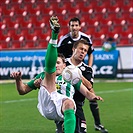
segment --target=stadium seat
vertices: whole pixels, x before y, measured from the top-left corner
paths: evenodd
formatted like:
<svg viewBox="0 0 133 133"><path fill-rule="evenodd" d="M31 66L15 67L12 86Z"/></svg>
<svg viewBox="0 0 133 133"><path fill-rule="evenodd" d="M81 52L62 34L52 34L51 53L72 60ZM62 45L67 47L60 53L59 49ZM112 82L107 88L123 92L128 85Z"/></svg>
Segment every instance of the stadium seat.
<svg viewBox="0 0 133 133"><path fill-rule="evenodd" d="M92 35L92 37L95 33L95 27L93 26L88 26L88 31L87 29L85 33L88 35Z"/></svg>
<svg viewBox="0 0 133 133"><path fill-rule="evenodd" d="M14 11L14 10L13 6L11 9L7 9L7 7L4 3L1 7L2 12L4 16L9 16L10 12Z"/></svg>
<svg viewBox="0 0 133 133"><path fill-rule="evenodd" d="M41 48L46 49L47 47L48 41L44 40L40 40L39 43L39 47L37 48Z"/></svg>
<svg viewBox="0 0 133 133"><path fill-rule="evenodd" d="M5 42L6 38L8 37L8 35L4 36L6 35L3 35L1 29L0 31L0 42Z"/></svg>
<svg viewBox="0 0 133 133"><path fill-rule="evenodd" d="M133 33L133 25L129 25L127 29L127 30L120 32L122 38L127 37L128 37L128 35Z"/></svg>
<svg viewBox="0 0 133 133"><path fill-rule="evenodd" d="M63 36L69 32L69 27L65 26L64 26L62 27L61 28L61 32L60 30L59 36Z"/></svg>
<svg viewBox="0 0 133 133"><path fill-rule="evenodd" d="M0 31L1 29L1 34L6 36L8 33L8 28L7 24L1 24Z"/></svg>
<svg viewBox="0 0 133 133"><path fill-rule="evenodd" d="M18 24L19 23L22 28L27 28L28 25L31 21L31 19L27 20L26 19L25 21L23 16L19 16L16 20Z"/></svg>
<svg viewBox="0 0 133 133"><path fill-rule="evenodd" d="M20 34L16 34L16 30L14 29L13 29L9 31L8 36L12 37L12 41L13 47L11 48L17 48L17 49L22 47L25 46L24 39L25 37L23 35L27 36L26 35L25 33L24 35L24 31Z"/></svg>
<svg viewBox="0 0 133 133"><path fill-rule="evenodd" d="M17 3L15 3L12 5L14 10L17 15L22 15L24 11L27 11L27 9L25 5L24 8L20 8L20 5Z"/></svg>
<svg viewBox="0 0 133 133"><path fill-rule="evenodd" d="M100 46L101 48L102 44L102 40L100 39L93 39L92 43L93 41L93 46L96 47Z"/></svg>
<svg viewBox="0 0 133 133"><path fill-rule="evenodd" d="M65 19L61 16L59 16L59 19L61 27L66 26L70 25L69 24L69 19Z"/></svg>
<svg viewBox="0 0 133 133"><path fill-rule="evenodd" d="M36 14L37 11L40 10L39 6L38 6L35 8L32 7L34 6L30 3L28 4L26 4L26 9L30 15L32 15Z"/></svg>
<svg viewBox="0 0 133 133"><path fill-rule="evenodd" d="M64 4L62 6L58 6L60 5L56 3L53 3L51 7L54 12L55 16L62 16L66 15L67 11L67 10ZM55 9L56 9L56 10L55 11Z"/></svg>
<svg viewBox="0 0 133 133"><path fill-rule="evenodd" d="M129 43L130 42L128 38L121 38L119 43L118 46L127 46Z"/></svg>
<svg viewBox="0 0 133 133"><path fill-rule="evenodd" d="M99 31L101 35L104 34L106 35L109 31L109 26L107 25L102 25L100 31Z"/></svg>
<svg viewBox="0 0 133 133"><path fill-rule="evenodd" d="M40 25L42 22L43 21L39 21L36 16L37 15L33 15L30 19L32 24L36 27L40 27Z"/></svg>
<svg viewBox="0 0 133 133"><path fill-rule="evenodd" d="M133 22L133 11L131 12L125 12L121 15L123 15L123 19L124 19L129 23L127 24L132 24Z"/></svg>
<svg viewBox="0 0 133 133"><path fill-rule="evenodd" d="M64 4L64 8L70 13L74 14L78 14L80 12L77 10L80 10L80 7L77 5L73 6L71 2L65 1L67 2L63 2ZM68 9L69 9L69 10L68 11Z"/></svg>
<svg viewBox="0 0 133 133"><path fill-rule="evenodd" d="M35 43L34 45L33 37L28 40L25 40L25 43L24 48L35 48Z"/></svg>
<svg viewBox="0 0 133 133"><path fill-rule="evenodd" d="M88 25L93 26L95 25L93 24L97 21L95 19L91 19L89 14L83 14L84 18L81 18L81 22L88 22L87 23ZM88 21L86 21L86 20L87 20Z"/></svg>
<svg viewBox="0 0 133 133"><path fill-rule="evenodd" d="M81 30L89 35L93 36L96 45L99 46L101 40L100 37L102 36L106 37L110 36L112 37L116 36L120 36L119 40L122 39L121 42L124 43L131 42L131 39L127 39L128 35L132 33L133 29L132 21L133 23L133 5L132 0L115 0L111 1L103 0L96 1L92 0L82 0L84 1L76 0L61 1L59 0L44 0L46 1L38 0L5 0L7 1L2 0L0 4L1 4L0 9L0 28L4 24L6 25L5 29L1 30L2 35L1 39L5 40L6 37L10 37L12 33L12 43L15 49L21 47L19 39L21 35L29 37L32 41L29 41L29 48L35 47L33 42L32 37L37 36L39 40L40 45L37 47L42 48L40 47L46 48L46 46L50 36L49 28L49 18L53 15L57 15L59 18L61 26L61 30L59 36L60 37L68 32L69 30L68 26L69 18L75 17L79 17L82 23L82 28ZM28 24L33 25L29 31L34 31L29 34L28 30ZM9 46L7 42L5 42L5 48ZM28 44L27 46L21 48L28 48ZM99 26L94 24L99 23Z"/></svg>
<svg viewBox="0 0 133 133"><path fill-rule="evenodd" d="M4 41L0 41L0 50L7 49L8 49L7 43Z"/></svg>
<svg viewBox="0 0 133 133"><path fill-rule="evenodd" d="M14 27L14 23L15 25L16 21L11 21L11 18L8 16L7 16L3 18L3 23L7 25L7 27Z"/></svg>

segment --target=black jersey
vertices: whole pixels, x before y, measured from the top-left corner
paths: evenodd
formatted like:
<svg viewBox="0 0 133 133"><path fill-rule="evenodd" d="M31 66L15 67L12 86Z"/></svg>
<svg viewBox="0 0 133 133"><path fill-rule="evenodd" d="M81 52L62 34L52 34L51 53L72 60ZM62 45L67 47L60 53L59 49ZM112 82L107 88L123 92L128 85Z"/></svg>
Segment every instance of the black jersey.
<svg viewBox="0 0 133 133"><path fill-rule="evenodd" d="M94 77L92 68L87 65L83 62L81 62L78 66L78 68L82 71L82 75L89 81L90 81L93 86L93 83ZM79 102L83 102L85 100L85 96L80 93L79 91L75 91L74 98L75 101ZM66 58L66 65L69 66L67 65L72 65L72 63L70 59L71 58Z"/></svg>
<svg viewBox="0 0 133 133"><path fill-rule="evenodd" d="M72 38L71 33L71 32L67 34L61 38L58 44L58 52L60 53L64 53L62 54L66 57L64 58L68 58L71 57L72 53L72 48L74 43L79 40L82 39L83 39L87 40L89 47L90 45L88 52L88 57L94 50L94 49L92 45L92 42L90 38L87 34L84 33L79 31L79 37L75 39Z"/></svg>

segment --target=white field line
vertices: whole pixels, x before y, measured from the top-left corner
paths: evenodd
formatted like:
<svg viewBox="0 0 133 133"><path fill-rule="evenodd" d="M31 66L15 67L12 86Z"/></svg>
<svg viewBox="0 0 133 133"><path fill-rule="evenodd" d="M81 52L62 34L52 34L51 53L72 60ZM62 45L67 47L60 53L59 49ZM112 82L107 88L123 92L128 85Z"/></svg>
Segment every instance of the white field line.
<svg viewBox="0 0 133 133"><path fill-rule="evenodd" d="M116 93L129 91L133 90L133 88L125 88L127 89L115 90L103 91L96 92L96 94L100 94L111 93Z"/></svg>
<svg viewBox="0 0 133 133"><path fill-rule="evenodd" d="M114 93L125 92L133 90L133 88L127 88L125 89L117 90L103 91L96 92L96 94L105 94ZM13 100L4 101L0 102L0 104L1 104L5 103L3 104L13 103L23 102L27 101L25 102L29 101L33 101L38 99L36 98L29 98L25 99Z"/></svg>
<svg viewBox="0 0 133 133"><path fill-rule="evenodd" d="M10 103L14 103L23 102L27 101L25 102L29 101L33 101L38 99L36 98L26 98L28 99L23 99L15 100L11 100L0 102L1 103L6 103L4 104Z"/></svg>

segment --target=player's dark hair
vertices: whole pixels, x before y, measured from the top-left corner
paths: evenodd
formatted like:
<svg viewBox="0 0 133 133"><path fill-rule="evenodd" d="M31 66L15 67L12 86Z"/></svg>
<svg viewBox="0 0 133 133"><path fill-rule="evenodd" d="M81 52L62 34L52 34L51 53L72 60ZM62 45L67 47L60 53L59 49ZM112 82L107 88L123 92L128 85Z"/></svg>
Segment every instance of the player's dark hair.
<svg viewBox="0 0 133 133"><path fill-rule="evenodd" d="M108 41L112 41L110 42L114 41L114 38L110 37L106 40Z"/></svg>
<svg viewBox="0 0 133 133"><path fill-rule="evenodd" d="M79 44L80 43L84 44L89 46L87 40L83 39L76 41L73 46L73 48L77 48L77 47Z"/></svg>
<svg viewBox="0 0 133 133"><path fill-rule="evenodd" d="M81 21L76 17L72 18L71 18L69 22L69 26L70 24L70 22L77 22L78 20L79 25L81 25Z"/></svg>
<svg viewBox="0 0 133 133"><path fill-rule="evenodd" d="M58 58L59 56L62 60L64 64L65 62L65 57L62 53L58 53Z"/></svg>

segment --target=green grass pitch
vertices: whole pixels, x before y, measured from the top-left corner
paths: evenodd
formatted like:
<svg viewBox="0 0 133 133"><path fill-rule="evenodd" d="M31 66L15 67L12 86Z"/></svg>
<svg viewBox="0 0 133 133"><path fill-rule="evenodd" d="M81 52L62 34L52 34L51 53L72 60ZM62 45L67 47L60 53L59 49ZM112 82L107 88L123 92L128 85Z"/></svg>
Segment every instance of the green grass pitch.
<svg viewBox="0 0 133 133"><path fill-rule="evenodd" d="M38 111L36 105L37 107L37 92L39 92L35 90L28 94L23 96L18 95L16 88L14 83L7 83L5 84L0 84L0 133L55 133L55 126L54 122L46 119L41 116ZM100 110L101 121L104 126L109 130L109 133L133 133L133 121L132 123L133 117L133 102L132 91L133 87L131 82L107 82L102 81L94 83L94 89L97 95L99 95L103 97L104 98L104 102L98 101ZM97 133L99 132L94 130L94 121L89 108L89 103L86 99L84 109L87 122L87 132L90 133Z"/></svg>

